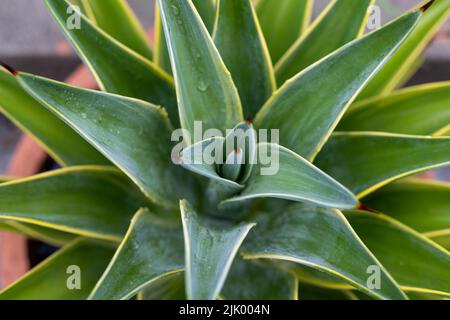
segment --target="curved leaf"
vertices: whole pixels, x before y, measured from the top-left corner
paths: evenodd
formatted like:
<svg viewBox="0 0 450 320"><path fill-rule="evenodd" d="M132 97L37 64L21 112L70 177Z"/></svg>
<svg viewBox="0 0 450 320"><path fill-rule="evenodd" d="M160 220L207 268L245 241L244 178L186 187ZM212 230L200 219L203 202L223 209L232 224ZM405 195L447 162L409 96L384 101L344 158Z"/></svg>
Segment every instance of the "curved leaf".
<svg viewBox="0 0 450 320"><path fill-rule="evenodd" d="M157 65L171 74L172 71L168 49L164 33L158 1L155 1L154 43L154 61ZM193 0L193 3L202 19L209 32L212 32L214 27L215 17L216 14L215 5L216 0Z"/></svg>
<svg viewBox="0 0 450 320"><path fill-rule="evenodd" d="M419 136L396 135L383 133L359 132L350 132L348 133L335 133L319 155L316 162L317 166L342 183L361 198L381 187L397 179L436 167L450 164L450 138L435 138Z"/></svg>
<svg viewBox="0 0 450 320"><path fill-rule="evenodd" d="M186 300L185 290L184 275L183 271L175 274L168 275L155 281L138 294L138 300Z"/></svg>
<svg viewBox="0 0 450 320"><path fill-rule="evenodd" d="M114 252L114 248L98 242L91 242L79 239L73 242L57 252L29 272L23 277L9 287L0 292L0 300L81 300L86 298L110 260ZM76 276L76 272L79 272L80 280L80 289L70 289L70 285L77 285L73 277Z"/></svg>
<svg viewBox="0 0 450 320"><path fill-rule="evenodd" d="M33 177L0 184L0 218L28 223L95 238L118 241L124 234L133 214L140 206L145 205L147 201L137 188L123 175L117 169L106 167L72 167L38 175Z"/></svg>
<svg viewBox="0 0 450 320"><path fill-rule="evenodd" d="M62 246L72 241L77 237L76 235L37 225L28 223L22 223L15 221L0 221L0 230L24 235L30 238L49 244L56 246Z"/></svg>
<svg viewBox="0 0 450 320"><path fill-rule="evenodd" d="M321 300L326 300L331 301L336 300L340 301L345 300L359 300L357 296L351 291L347 290L332 290L320 287L313 286L300 283L299 288L299 300L314 300L312 301Z"/></svg>
<svg viewBox="0 0 450 320"><path fill-rule="evenodd" d="M309 160L314 158L323 146L338 123L347 108L370 79L388 59L404 40L417 22L421 14L415 11L401 17L382 28L350 43L299 74L290 80L277 91L264 106L258 114L255 120L256 127L269 129L279 129L280 144L294 151Z"/></svg>
<svg viewBox="0 0 450 320"><path fill-rule="evenodd" d="M111 36L129 48L140 54L148 59L152 59L152 53L145 31L132 10L125 0L110 0L106 1L102 0L81 0L87 16L99 26L103 30Z"/></svg>
<svg viewBox="0 0 450 320"><path fill-rule="evenodd" d="M233 181L221 177L218 173L216 160L217 160L223 156L221 152L223 148L224 138L218 137L207 139L191 145L182 150L179 164L186 169L215 181L219 184L223 185L233 190L237 191L242 189L241 185ZM216 150L220 152L220 154L213 151Z"/></svg>
<svg viewBox="0 0 450 320"><path fill-rule="evenodd" d="M172 72L169 54L167 44L164 33L160 11L158 4L158 1L155 1L154 33L153 48L153 60L156 65L170 74L172 74Z"/></svg>
<svg viewBox="0 0 450 320"><path fill-rule="evenodd" d="M450 82L442 82L412 87L384 96L366 100L359 103L351 107L339 124L337 130L344 131L377 131L404 134L431 135L450 123L450 110L449 106L450 96Z"/></svg>
<svg viewBox="0 0 450 320"><path fill-rule="evenodd" d="M240 258L235 258L224 286L221 295L224 299L231 300L297 300L298 283L295 277L291 274L283 270L259 263L256 261L244 260Z"/></svg>
<svg viewBox="0 0 450 320"><path fill-rule="evenodd" d="M357 201L354 195L338 182L293 152L281 146L270 144L260 143L258 147L260 151L260 158L258 162L254 167L251 175L240 195L223 202L227 203L241 201L254 198L262 198L266 197L307 202L327 207L338 208L352 208L357 205ZM272 162L267 165L267 160L262 160L261 153L261 149L271 152ZM268 168L272 168L274 172L267 170Z"/></svg>
<svg viewBox="0 0 450 320"><path fill-rule="evenodd" d="M304 33L308 26L311 18L313 4L313 0L259 0L256 5L256 9L263 33L269 49L273 63L276 63L298 38Z"/></svg>
<svg viewBox="0 0 450 320"><path fill-rule="evenodd" d="M348 0L333 0L328 6L307 30L303 36L296 41L277 63L275 70L278 84L282 85L284 82L315 62L361 35L364 31L367 17L369 13L368 7L375 2L372 0L362 0L358 1Z"/></svg>
<svg viewBox="0 0 450 320"><path fill-rule="evenodd" d="M11 180L12 180L12 178L5 176L0 176L0 183L7 182Z"/></svg>
<svg viewBox="0 0 450 320"><path fill-rule="evenodd" d="M258 21L252 5L251 0L218 0L219 7L218 10L219 13L213 37L215 44L237 87L242 103L244 115L247 117L254 117L261 107L273 93L276 87L274 74L272 64L265 41L264 37L260 29Z"/></svg>
<svg viewBox="0 0 450 320"><path fill-rule="evenodd" d="M365 205L378 211L382 212L407 225L419 232L424 233L441 232L446 229L450 234L450 183L443 183L431 181L415 180L406 180L397 183L391 184L379 190L364 200Z"/></svg>
<svg viewBox="0 0 450 320"><path fill-rule="evenodd" d="M289 270L295 274L301 284L306 285L327 289L344 291L345 290L351 290L355 288L344 281L340 277L306 265L304 265L289 263L287 266L288 270Z"/></svg>
<svg viewBox="0 0 450 320"><path fill-rule="evenodd" d="M432 241L438 244L450 252L450 232L446 231L445 231L441 233L433 233L432 236L428 236Z"/></svg>
<svg viewBox="0 0 450 320"><path fill-rule="evenodd" d="M209 34L196 11L191 1L165 0L159 2L165 34L169 49L176 85L180 118L182 128L188 130L194 139L194 121L201 119L204 131L212 128L222 130L233 127L242 120L242 109L237 90Z"/></svg>
<svg viewBox="0 0 450 320"><path fill-rule="evenodd" d="M352 226L367 246L375 255L405 291L413 291L433 293L445 296L450 297L450 275L448 271L450 267L450 253L435 244L423 236L390 218L384 215L360 212L347 212L346 216Z"/></svg>
<svg viewBox="0 0 450 320"><path fill-rule="evenodd" d="M243 158L244 160L244 168L242 173L239 178L239 182L243 184L247 181L250 176L252 172L254 163L256 162L257 156L257 135L256 131L251 122L247 121L239 124L232 130L228 131L228 133L225 139L224 152L225 155L230 153L231 151L240 149L244 154Z"/></svg>
<svg viewBox="0 0 450 320"><path fill-rule="evenodd" d="M25 90L21 88L16 79L2 68L0 68L0 112L4 114L20 128L33 136L48 153L61 165L107 165L111 163L84 140L67 125L29 96Z"/></svg>
<svg viewBox="0 0 450 320"><path fill-rule="evenodd" d="M214 26L216 18L216 2L220 0L192 0L192 1L204 24L210 33L213 31Z"/></svg>
<svg viewBox="0 0 450 320"><path fill-rule="evenodd" d="M27 74L18 74L19 82L30 94L67 123L124 172L155 202L162 205L175 207L178 199L194 193L193 186L189 186L190 178L181 168L177 168L172 162L170 157L171 151L170 139L171 135L171 127L166 114L162 109L143 101L96 91L88 90L74 87L47 79Z"/></svg>
<svg viewBox="0 0 450 320"><path fill-rule="evenodd" d="M339 211L330 209L310 207L303 205L294 205L284 212L276 215L267 213L256 218L257 228L250 233L242 249L245 258L256 259L275 259L294 262L312 267L321 270L337 277L357 288L376 298L391 299L402 299L406 297L391 277L365 246ZM367 271L370 266L376 266L380 267L381 286L379 290L369 288Z"/></svg>
<svg viewBox="0 0 450 320"><path fill-rule="evenodd" d="M450 136L450 124L446 126L437 131L432 135L434 136Z"/></svg>
<svg viewBox="0 0 450 320"><path fill-rule="evenodd" d="M67 14L70 4L65 0L45 0L46 4L62 30L67 36L95 77L100 87L108 92L136 98L160 105L167 109L170 118L174 125L178 125L179 121L175 93L172 78L155 65L108 35L97 27L83 15L80 16L81 22L80 28L69 29L66 22L68 18Z"/></svg>
<svg viewBox="0 0 450 320"><path fill-rule="evenodd" d="M197 215L186 201L181 201L180 205L182 217L185 248L185 271L186 291L188 299L203 300L212 300L216 299L220 292L224 283L232 263L239 248L250 229L255 225L251 224L244 224L228 228L214 228L199 219Z"/></svg>
<svg viewBox="0 0 450 320"><path fill-rule="evenodd" d="M11 233L22 234L16 228L7 221L5 220L0 220L0 231L3 232Z"/></svg>
<svg viewBox="0 0 450 320"><path fill-rule="evenodd" d="M407 40L386 64L358 97L361 100L371 97L385 94L390 92L404 83L408 75L412 75L411 68L413 71L417 64L417 61L437 31L447 19L450 8L450 2L447 0L438 0L432 1L426 0L426 4L433 3L425 12L422 19Z"/></svg>
<svg viewBox="0 0 450 320"><path fill-rule="evenodd" d="M411 300L449 300L441 296L426 292L408 292L408 296L410 299Z"/></svg>
<svg viewBox="0 0 450 320"><path fill-rule="evenodd" d="M236 149L227 155L225 162L222 164L221 169L221 174L223 177L232 181L238 181L239 178L241 174L244 165L245 159L244 161L242 150L240 149Z"/></svg>
<svg viewBox="0 0 450 320"><path fill-rule="evenodd" d="M127 233L110 263L88 299L95 300L121 300L131 298L142 289L152 283L168 275L178 272L183 269L183 245L181 233L181 228L164 225L146 209L141 209L134 217Z"/></svg>

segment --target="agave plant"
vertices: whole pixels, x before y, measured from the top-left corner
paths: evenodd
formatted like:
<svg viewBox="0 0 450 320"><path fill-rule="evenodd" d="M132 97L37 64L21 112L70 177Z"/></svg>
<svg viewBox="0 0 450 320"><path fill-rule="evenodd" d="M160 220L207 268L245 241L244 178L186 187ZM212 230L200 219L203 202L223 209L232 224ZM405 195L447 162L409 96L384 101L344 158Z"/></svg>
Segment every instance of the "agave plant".
<svg viewBox="0 0 450 320"><path fill-rule="evenodd" d="M158 0L156 11L155 40L151 47L140 24L124 0L76 0L82 11L79 29L66 23L77 12L68 0L44 0L50 12L94 76L101 91L83 89L12 69L6 65L0 72L0 110L19 126L34 136L62 168L21 180L7 180L0 185L0 215L2 228L28 235L62 248L0 294L1 299L295 299L433 299L450 297L450 184L404 177L449 164L450 85L447 81L398 90L420 65L422 52L450 11L449 0L424 3L376 30L364 33L373 0L333 0L311 24L312 0ZM277 170L263 174L272 165L263 159L264 152L276 158ZM204 130L216 130L208 137L195 135L197 120ZM201 161L206 148L214 149L215 162ZM172 141L175 128L183 128L179 141ZM262 129L271 132L265 141L259 135Z"/></svg>

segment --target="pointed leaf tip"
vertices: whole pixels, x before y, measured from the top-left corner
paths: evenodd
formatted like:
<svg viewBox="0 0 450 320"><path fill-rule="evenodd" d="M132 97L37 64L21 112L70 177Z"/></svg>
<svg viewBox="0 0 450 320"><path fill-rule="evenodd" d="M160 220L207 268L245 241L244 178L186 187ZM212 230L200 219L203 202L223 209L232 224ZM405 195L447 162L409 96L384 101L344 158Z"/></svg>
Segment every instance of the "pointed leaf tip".
<svg viewBox="0 0 450 320"><path fill-rule="evenodd" d="M435 1L436 0L432 0L426 3L421 7L420 8L421 11L424 12L428 10L433 4Z"/></svg>
<svg viewBox="0 0 450 320"><path fill-rule="evenodd" d="M17 76L18 72L19 71L17 71L9 65L1 61L0 60L0 65L8 71L14 76Z"/></svg>
<svg viewBox="0 0 450 320"><path fill-rule="evenodd" d="M358 210L363 211L369 212L372 213L378 213L376 214L380 213L380 212L367 206L367 205L361 202L360 202L357 207Z"/></svg>

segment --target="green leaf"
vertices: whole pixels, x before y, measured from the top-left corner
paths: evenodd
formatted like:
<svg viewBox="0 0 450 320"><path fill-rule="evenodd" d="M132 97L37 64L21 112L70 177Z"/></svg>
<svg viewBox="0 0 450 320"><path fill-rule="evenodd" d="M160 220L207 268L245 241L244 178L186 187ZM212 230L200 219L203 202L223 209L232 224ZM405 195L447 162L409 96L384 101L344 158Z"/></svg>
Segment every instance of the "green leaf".
<svg viewBox="0 0 450 320"><path fill-rule="evenodd" d="M8 221L4 220L0 220L0 231L3 232L19 234L23 234L12 225Z"/></svg>
<svg viewBox="0 0 450 320"><path fill-rule="evenodd" d="M261 27L269 49L273 63L276 63L291 46L306 30L309 24L311 17L313 5L313 0L261 0L256 3L256 8Z"/></svg>
<svg viewBox="0 0 450 320"><path fill-rule="evenodd" d="M313 286L301 283L299 286L299 300L327 300L331 301L336 300L340 301L345 300L359 300L357 296L351 291L347 290L333 290L327 289L320 287Z"/></svg>
<svg viewBox="0 0 450 320"><path fill-rule="evenodd" d="M47 79L27 74L18 74L19 82L32 96L61 118L131 178L143 191L150 198L158 204L168 207L175 207L178 199L194 193L192 186L188 183L192 181L185 171L175 166L171 160L171 144L169 143L171 135L171 126L164 110L143 101L96 91L88 90L74 87Z"/></svg>
<svg viewBox="0 0 450 320"><path fill-rule="evenodd" d="M106 1L102 0L81 0L87 16L94 22L104 31L127 47L142 55L148 59L152 59L152 53L145 31L132 10L125 0L110 0Z"/></svg>
<svg viewBox="0 0 450 320"><path fill-rule="evenodd" d="M254 261L244 260L240 258L236 258L233 263L221 294L224 299L231 300L297 300L297 295L298 287L296 278L289 272L266 265Z"/></svg>
<svg viewBox="0 0 450 320"><path fill-rule="evenodd" d="M225 139L221 137L214 137L194 144L187 147L181 152L179 160L180 165L186 169L209 179L204 182L204 192L200 200L205 214L218 217L231 217L230 209L235 217L237 212L242 213L246 211L238 206L233 206L226 208L222 208L218 209L217 207L220 202L233 196L243 189L243 185L231 180L226 179L225 175L221 174L221 164L223 160L223 156L226 149L224 146ZM247 166L244 171L248 169Z"/></svg>
<svg viewBox="0 0 450 320"><path fill-rule="evenodd" d="M91 242L80 239L73 242L51 256L29 272L25 276L9 287L0 292L0 300L79 300L86 299L96 282L107 265L113 254L114 248L99 242ZM70 285L77 284L75 279L78 274L80 278L81 289L70 289Z"/></svg>
<svg viewBox="0 0 450 320"><path fill-rule="evenodd" d="M218 173L216 161L221 159L223 155L222 150L223 150L224 138L218 137L213 137L191 145L182 150L179 161L181 166L188 170L210 179L235 191L242 189L241 185L233 181L221 177Z"/></svg>
<svg viewBox="0 0 450 320"><path fill-rule="evenodd" d="M352 106L338 126L337 130L344 131L377 131L404 134L431 135L450 123L450 109L448 105L450 98L450 82L436 83L412 87L384 96L366 100Z"/></svg>
<svg viewBox="0 0 450 320"><path fill-rule="evenodd" d="M387 186L379 190L365 199L364 204L371 208L384 213L401 222L409 226L418 232L425 233L441 232L447 230L450 234L450 183L420 180L405 180Z"/></svg>
<svg viewBox="0 0 450 320"><path fill-rule="evenodd" d="M362 38L350 43L299 74L280 88L264 106L255 119L256 128L279 129L280 144L294 151L309 160L315 157L327 140L348 107L368 81L387 60L404 40L417 22L421 14L415 11L401 17L382 28Z"/></svg>
<svg viewBox="0 0 450 320"><path fill-rule="evenodd" d="M34 224L67 232L100 239L119 241L125 232L133 214L140 206L145 205L147 201L137 188L122 174L116 169L108 167L73 167L38 175L33 177L0 184L0 218Z"/></svg>
<svg viewBox="0 0 450 320"><path fill-rule="evenodd" d="M276 87L275 78L271 61L262 31L260 29L257 18L252 5L251 0L218 0L219 6L218 10L219 14L214 34L214 41L226 66L229 70L239 92L243 107L244 115L248 117L254 117L261 107L273 93Z"/></svg>
<svg viewBox="0 0 450 320"><path fill-rule="evenodd" d="M358 97L361 100L371 97L387 94L403 84L407 80L406 75L412 75L411 69L414 70L420 57L433 37L447 19L450 8L450 2L447 0L435 0L433 4L427 9L418 25L407 40L386 64Z"/></svg>
<svg viewBox="0 0 450 320"><path fill-rule="evenodd" d="M192 2L200 16L204 24L210 33L213 31L216 18L216 2L220 0L192 0Z"/></svg>
<svg viewBox="0 0 450 320"><path fill-rule="evenodd" d="M368 294L376 298L391 299L405 299L404 295L395 282L366 247L353 230L343 215L338 210L311 207L303 205L293 205L287 210L278 214L263 214L256 218L257 228L250 233L244 244L242 251L245 258L254 259L271 259L295 262L304 265L323 271L335 276ZM372 289L367 285L369 275L367 271L370 266L376 266L380 267L381 285L381 290Z"/></svg>
<svg viewBox="0 0 450 320"><path fill-rule="evenodd" d="M220 292L224 283L232 263L239 248L249 231L255 225L251 224L243 224L236 226L224 228L217 228L206 224L206 222L201 220L186 201L181 201L180 205L183 225L183 230L185 242L185 271L186 291L188 299L201 300L212 300L216 299Z"/></svg>
<svg viewBox="0 0 450 320"><path fill-rule="evenodd" d="M441 296L426 292L408 292L408 296L410 299L411 300L449 300Z"/></svg>
<svg viewBox="0 0 450 320"><path fill-rule="evenodd" d="M194 138L194 121L202 120L203 130L214 129L224 130L228 128L233 128L238 122L242 121L242 109L237 90L209 34L193 6L191 1L166 0L159 1L166 39L169 44L169 51L176 84L180 119L182 128L187 130Z"/></svg>
<svg viewBox="0 0 450 320"><path fill-rule="evenodd" d="M68 126L28 95L26 91L21 88L14 77L2 68L0 68L0 112L4 114L20 128L26 132L32 135L57 162L62 165L106 165L111 163L92 147Z"/></svg>
<svg viewBox="0 0 450 320"><path fill-rule="evenodd" d="M434 136L450 136L450 124L446 126L437 131L432 135Z"/></svg>
<svg viewBox="0 0 450 320"><path fill-rule="evenodd" d="M357 201L354 195L338 182L295 153L281 146L273 144L260 143L258 146L260 155L259 161L254 167L251 175L240 195L225 201L224 203L236 202L256 198L263 198L267 197L306 202L334 208L352 208L357 205ZM263 155L270 153L270 163L261 157L261 151Z"/></svg>
<svg viewBox="0 0 450 320"><path fill-rule="evenodd" d="M37 225L26 223L22 223L15 221L9 221L0 221L0 230L24 235L32 239L40 241L51 245L58 246L62 246L72 241L76 238L76 235L64 232L59 231L54 229L43 227Z"/></svg>
<svg viewBox="0 0 450 320"><path fill-rule="evenodd" d="M184 275L183 271L175 274L168 275L155 281L139 293L138 298L140 300L186 300L185 290Z"/></svg>
<svg viewBox="0 0 450 320"><path fill-rule="evenodd" d="M0 183L7 182L11 180L12 180L12 178L4 176L0 176Z"/></svg>
<svg viewBox="0 0 450 320"><path fill-rule="evenodd" d="M229 131L225 139L224 154L229 154L231 151L239 149L244 153L244 168L242 173L238 181L243 184L247 181L250 176L257 158L257 134L251 122L247 121L239 124L232 130Z"/></svg>
<svg viewBox="0 0 450 320"><path fill-rule="evenodd" d="M140 99L162 106L167 109L170 118L174 125L178 125L177 105L172 78L151 62L123 45L97 27L82 14L80 28L69 29L67 25L67 11L70 4L65 0L45 0L49 9L61 28L78 52L81 57L94 75L100 88L109 92Z"/></svg>
<svg viewBox="0 0 450 320"><path fill-rule="evenodd" d="M404 290L416 292L434 293L445 296L450 297L450 275L448 271L450 267L450 254L446 251L415 231L384 215L362 212L347 212L346 216L352 226L367 246L380 261Z"/></svg>
<svg viewBox="0 0 450 320"><path fill-rule="evenodd" d="M431 235L433 236L428 236L432 241L438 244L450 252L450 232L449 232L446 230L445 229L442 233L438 233L436 232Z"/></svg>
<svg viewBox="0 0 450 320"><path fill-rule="evenodd" d="M221 173L223 177L232 181L237 181L242 171L243 165L244 165L243 150L239 149L236 149L227 155L225 162L221 167Z"/></svg>
<svg viewBox="0 0 450 320"><path fill-rule="evenodd" d="M183 245L181 233L181 228L165 225L160 221L146 209L141 209L134 217L127 233L110 263L89 298L93 300L122 300L131 298L145 287L166 276L178 272L183 269Z"/></svg>
<svg viewBox="0 0 450 320"><path fill-rule="evenodd" d="M361 198L381 187L397 179L437 167L450 164L450 138L435 138L419 136L397 135L382 133L360 132L350 132L348 133L335 133L319 155L316 162L317 166L342 183Z"/></svg>
<svg viewBox="0 0 450 320"><path fill-rule="evenodd" d="M165 37L159 8L158 1L155 1L155 11L154 34L154 62L160 67L166 71L171 74L172 72L167 44ZM209 32L212 32L214 27L215 17L216 14L215 5L216 0L193 0L193 3L196 8Z"/></svg>
<svg viewBox="0 0 450 320"><path fill-rule="evenodd" d="M158 1L155 1L154 33L153 50L153 60L156 65L170 74L172 74L172 69L171 67L169 54L167 44L164 33L160 11L158 4Z"/></svg>
<svg viewBox="0 0 450 320"><path fill-rule="evenodd" d="M346 44L361 35L364 31L367 17L369 13L368 7L375 2L372 0L362 0L358 1L344 0L339 1L333 0L321 14L301 38L297 40L279 61L276 66L275 71L279 86L287 80L325 56ZM375 49L372 57L376 56ZM385 48L392 44L386 44ZM367 57L363 57L362 60L367 59Z"/></svg>
<svg viewBox="0 0 450 320"><path fill-rule="evenodd" d="M354 289L355 288L345 282L339 277L329 273L324 272L323 270L317 269L304 265L289 263L287 265L288 270L289 270L295 274L301 284L306 285L317 287L334 290L341 290L341 291Z"/></svg>

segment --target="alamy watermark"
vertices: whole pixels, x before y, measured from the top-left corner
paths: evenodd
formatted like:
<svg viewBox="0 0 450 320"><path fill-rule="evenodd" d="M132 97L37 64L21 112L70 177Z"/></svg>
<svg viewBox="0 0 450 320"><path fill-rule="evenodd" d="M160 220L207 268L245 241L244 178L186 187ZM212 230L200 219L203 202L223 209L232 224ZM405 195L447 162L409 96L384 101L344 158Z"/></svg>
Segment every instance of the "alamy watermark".
<svg viewBox="0 0 450 320"><path fill-rule="evenodd" d="M66 286L68 290L81 290L81 268L77 265L71 265L67 267L66 272L68 275L66 282Z"/></svg>
<svg viewBox="0 0 450 320"><path fill-rule="evenodd" d="M70 5L67 9L67 13L68 17L66 21L66 25L69 30L80 30L81 28L81 10L79 6L74 5Z"/></svg>
<svg viewBox="0 0 450 320"><path fill-rule="evenodd" d="M381 8L377 5L371 5L368 9L368 17L367 21L366 28L371 31L380 28L382 23L381 14L382 13Z"/></svg>
<svg viewBox="0 0 450 320"><path fill-rule="evenodd" d="M371 265L367 268L366 273L370 275L367 279L367 280L366 284L368 289L373 290L380 290L381 288L381 268L377 265Z"/></svg>
<svg viewBox="0 0 450 320"><path fill-rule="evenodd" d="M279 129L273 129L269 130L265 129L256 130L252 127L245 129L228 129L224 132L218 129L208 129L204 131L202 121L194 121L193 137L190 131L183 129L177 129L172 133L171 140L177 143L172 150L171 157L173 163L177 164L192 165L211 164L221 165L225 163L228 155L234 152L240 156L235 157L236 164L260 164L260 175L275 175L279 170ZM187 147L190 147L192 152L185 152ZM201 143L206 141L210 143Z"/></svg>

